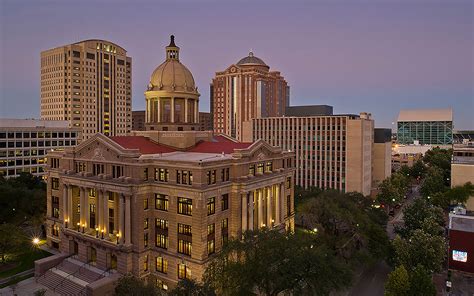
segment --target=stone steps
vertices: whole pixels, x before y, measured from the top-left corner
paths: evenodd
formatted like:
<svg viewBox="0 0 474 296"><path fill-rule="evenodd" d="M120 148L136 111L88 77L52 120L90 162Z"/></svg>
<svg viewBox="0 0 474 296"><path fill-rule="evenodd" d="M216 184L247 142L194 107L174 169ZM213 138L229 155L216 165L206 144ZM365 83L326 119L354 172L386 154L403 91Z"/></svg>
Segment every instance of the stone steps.
<svg viewBox="0 0 474 296"><path fill-rule="evenodd" d="M60 295L69 296L78 296L85 295L85 286L81 286L81 285L73 281L68 278L66 279L61 275L54 272L52 270L48 270L44 275L38 278L38 282L42 284Z"/></svg>

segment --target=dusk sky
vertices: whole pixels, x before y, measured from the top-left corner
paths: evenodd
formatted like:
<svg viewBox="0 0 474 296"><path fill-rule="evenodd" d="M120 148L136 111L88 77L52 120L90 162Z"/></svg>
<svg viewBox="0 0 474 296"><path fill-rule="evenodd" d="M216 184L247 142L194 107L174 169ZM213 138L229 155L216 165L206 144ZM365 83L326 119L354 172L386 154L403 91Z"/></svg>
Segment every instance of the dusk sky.
<svg viewBox="0 0 474 296"><path fill-rule="evenodd" d="M169 42L169 35L175 34L177 45L181 48L180 59L192 72L201 94L200 111L209 111L209 84L216 71L221 71L248 54L250 48L273 69L280 71L290 85L291 105L312 104L326 104L334 106L335 113L349 113L370 112L374 115L376 127L391 127L401 108L454 108L455 129L474 129L474 1L447 0L443 1L416 0L342 1L168 1L44 1L0 0L1 53L0 68L0 117L39 117L40 91L40 51L87 39L105 39L124 47L132 58L132 110L145 110L144 92L152 72L165 58L164 48Z"/></svg>

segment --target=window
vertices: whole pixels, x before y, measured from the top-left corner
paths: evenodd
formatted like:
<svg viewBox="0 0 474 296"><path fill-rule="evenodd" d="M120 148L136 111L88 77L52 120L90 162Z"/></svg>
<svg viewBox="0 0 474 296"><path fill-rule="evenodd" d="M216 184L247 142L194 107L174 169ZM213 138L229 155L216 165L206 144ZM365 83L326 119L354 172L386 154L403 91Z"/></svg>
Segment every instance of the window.
<svg viewBox="0 0 474 296"><path fill-rule="evenodd" d="M191 256L192 246L192 242L187 240L182 239L178 239L178 253L179 253Z"/></svg>
<svg viewBox="0 0 474 296"><path fill-rule="evenodd" d="M257 168L257 174L263 174L264 170L264 163L262 162L263 163L258 163Z"/></svg>
<svg viewBox="0 0 474 296"><path fill-rule="evenodd" d="M273 170L273 166L271 161L268 161L266 164L265 172L272 172Z"/></svg>
<svg viewBox="0 0 474 296"><path fill-rule="evenodd" d="M224 181L229 181L230 177L230 168L224 168L223 170L222 168L221 175L221 179L224 183Z"/></svg>
<svg viewBox="0 0 474 296"><path fill-rule="evenodd" d="M53 227L52 228L51 231L52 235L58 237L59 235L59 225L55 224L51 226Z"/></svg>
<svg viewBox="0 0 474 296"><path fill-rule="evenodd" d="M76 173L83 172L87 171L86 170L86 164L82 162L76 162L75 165L75 169Z"/></svg>
<svg viewBox="0 0 474 296"><path fill-rule="evenodd" d="M216 184L216 170L210 170L212 171L207 171L207 181L208 185L215 184Z"/></svg>
<svg viewBox="0 0 474 296"><path fill-rule="evenodd" d="M145 168L143 172L144 181L148 181L148 168Z"/></svg>
<svg viewBox="0 0 474 296"><path fill-rule="evenodd" d="M148 210L149 206L148 199L146 196L143 201L144 203L144 210Z"/></svg>
<svg viewBox="0 0 474 296"><path fill-rule="evenodd" d="M178 264L178 278L181 279L191 279L191 270L186 264L182 263Z"/></svg>
<svg viewBox="0 0 474 296"><path fill-rule="evenodd" d="M144 220L144 228L145 230L149 228L149 220L150 219L146 218Z"/></svg>
<svg viewBox="0 0 474 296"><path fill-rule="evenodd" d="M192 184L193 177L191 171L182 170L178 170L177 173L177 184L193 185Z"/></svg>
<svg viewBox="0 0 474 296"><path fill-rule="evenodd" d="M162 257L156 257L156 271L162 273L166 274L167 273L168 265L168 261Z"/></svg>
<svg viewBox="0 0 474 296"><path fill-rule="evenodd" d="M207 247L208 255L215 253L215 239L212 239L207 241Z"/></svg>
<svg viewBox="0 0 474 296"><path fill-rule="evenodd" d="M289 189L291 188L291 177L287 177L286 182L286 188Z"/></svg>
<svg viewBox="0 0 474 296"><path fill-rule="evenodd" d="M222 220L221 224L221 228L222 244L224 245L228 240L228 218L226 218Z"/></svg>
<svg viewBox="0 0 474 296"><path fill-rule="evenodd" d="M102 164L93 164L93 175L97 175L105 173L104 172L104 165Z"/></svg>
<svg viewBox="0 0 474 296"><path fill-rule="evenodd" d="M222 194L221 201L221 207L222 211L227 210L229 206L229 196L228 194L224 194L223 196Z"/></svg>
<svg viewBox="0 0 474 296"><path fill-rule="evenodd" d="M143 267L143 269L146 273L148 270L148 255L145 255L144 258Z"/></svg>
<svg viewBox="0 0 474 296"><path fill-rule="evenodd" d="M167 249L168 247L168 235L166 234L156 234L156 240L155 245L160 248Z"/></svg>
<svg viewBox="0 0 474 296"><path fill-rule="evenodd" d="M112 177L115 178L119 178L119 177L123 176L123 172L124 170L123 166L112 165Z"/></svg>
<svg viewBox="0 0 474 296"><path fill-rule="evenodd" d="M57 190L59 190L59 179L57 178L53 178L55 177L51 178L51 183L52 189Z"/></svg>
<svg viewBox="0 0 474 296"><path fill-rule="evenodd" d="M148 233L144 233L144 246L145 248L148 247Z"/></svg>
<svg viewBox="0 0 474 296"><path fill-rule="evenodd" d="M255 174L255 166L256 165L252 164L250 165L249 166L249 175L254 176Z"/></svg>
<svg viewBox="0 0 474 296"><path fill-rule="evenodd" d="M165 230L167 231L168 229L168 221L163 219L156 218L155 223L155 227L156 229Z"/></svg>
<svg viewBox="0 0 474 296"><path fill-rule="evenodd" d="M168 211L169 202L169 198L167 195L161 194L155 194L155 209L161 210L164 211Z"/></svg>
<svg viewBox="0 0 474 296"><path fill-rule="evenodd" d="M55 196L52 196L52 217L55 218L59 218L59 197Z"/></svg>
<svg viewBox="0 0 474 296"><path fill-rule="evenodd" d="M182 235L192 236L192 227L193 226L189 225L178 223L178 234L184 234Z"/></svg>
<svg viewBox="0 0 474 296"><path fill-rule="evenodd" d="M168 182L169 177L169 173L168 169L160 168L155 168L155 181L166 182Z"/></svg>
<svg viewBox="0 0 474 296"><path fill-rule="evenodd" d="M210 197L209 199L208 197L207 204L207 215L211 215L215 213L215 197Z"/></svg>
<svg viewBox="0 0 474 296"><path fill-rule="evenodd" d="M51 168L59 168L59 159L55 158L50 158L50 162Z"/></svg>
<svg viewBox="0 0 474 296"><path fill-rule="evenodd" d="M178 213L180 214L192 216L192 199L182 197L178 197Z"/></svg>

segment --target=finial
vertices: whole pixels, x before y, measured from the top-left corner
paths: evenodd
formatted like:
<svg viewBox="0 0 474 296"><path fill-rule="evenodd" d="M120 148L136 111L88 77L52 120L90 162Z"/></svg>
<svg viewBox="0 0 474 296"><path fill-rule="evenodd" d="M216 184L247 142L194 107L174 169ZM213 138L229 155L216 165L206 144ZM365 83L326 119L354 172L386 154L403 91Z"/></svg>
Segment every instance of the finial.
<svg viewBox="0 0 474 296"><path fill-rule="evenodd" d="M175 35L171 35L170 38L170 42L169 47L178 47L175 45L174 36Z"/></svg>
<svg viewBox="0 0 474 296"><path fill-rule="evenodd" d="M253 49L250 49L249 56L249 57L253 57L254 56L253 51Z"/></svg>

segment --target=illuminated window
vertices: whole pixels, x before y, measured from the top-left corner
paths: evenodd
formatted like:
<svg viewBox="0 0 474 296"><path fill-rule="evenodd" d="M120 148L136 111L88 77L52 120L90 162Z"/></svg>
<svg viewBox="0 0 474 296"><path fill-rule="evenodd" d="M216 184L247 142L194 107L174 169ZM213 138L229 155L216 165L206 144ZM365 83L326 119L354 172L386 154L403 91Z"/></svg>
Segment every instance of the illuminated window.
<svg viewBox="0 0 474 296"><path fill-rule="evenodd" d="M169 173L168 169L160 168L155 168L155 181L166 182L168 182L169 177Z"/></svg>
<svg viewBox="0 0 474 296"><path fill-rule="evenodd" d="M148 247L148 233L145 233L144 236L144 246L145 248Z"/></svg>
<svg viewBox="0 0 474 296"><path fill-rule="evenodd" d="M168 265L168 261L162 257L156 257L156 271L162 273L166 274L167 273Z"/></svg>
<svg viewBox="0 0 474 296"><path fill-rule="evenodd" d="M207 247L208 255L215 253L215 239L212 239L207 241Z"/></svg>
<svg viewBox="0 0 474 296"><path fill-rule="evenodd" d="M168 235L166 234L158 234L160 233L156 234L156 240L155 245L160 248L167 249L168 247Z"/></svg>
<svg viewBox="0 0 474 296"><path fill-rule="evenodd" d="M191 270L186 264L182 263L178 264L178 278L181 279L191 279Z"/></svg>
<svg viewBox="0 0 474 296"><path fill-rule="evenodd" d="M221 201L221 210L223 211L228 209L229 207L229 196L228 194L224 194L223 196L222 194Z"/></svg>
<svg viewBox="0 0 474 296"><path fill-rule="evenodd" d="M145 272L148 271L148 255L145 255L144 258L143 265L143 269Z"/></svg>
<svg viewBox="0 0 474 296"><path fill-rule="evenodd" d="M192 227L193 226L189 225L178 223L178 234L184 234L182 235L192 236Z"/></svg>
<svg viewBox="0 0 474 296"><path fill-rule="evenodd" d="M255 174L255 165L253 164L251 165L249 165L249 175L254 176Z"/></svg>
<svg viewBox="0 0 474 296"><path fill-rule="evenodd" d="M143 201L144 203L144 210L148 210L149 206L148 202L148 198L146 196Z"/></svg>
<svg viewBox="0 0 474 296"><path fill-rule="evenodd" d="M208 185L215 184L216 184L216 170L210 170L212 171L207 171L207 181Z"/></svg>
<svg viewBox="0 0 474 296"><path fill-rule="evenodd" d="M266 163L265 173L266 172L272 172L273 168L272 162L270 161Z"/></svg>
<svg viewBox="0 0 474 296"><path fill-rule="evenodd" d="M192 242L187 240L182 239L178 239L178 253L179 253L191 256L192 246Z"/></svg>
<svg viewBox="0 0 474 296"><path fill-rule="evenodd" d="M148 229L149 225L149 220L150 219L146 218L144 220L144 228L145 230Z"/></svg>
<svg viewBox="0 0 474 296"><path fill-rule="evenodd" d="M211 215L215 213L215 197L210 197L209 199L208 197L207 204L207 215Z"/></svg>
<svg viewBox="0 0 474 296"><path fill-rule="evenodd" d="M57 178L53 178L55 177L51 178L51 183L52 189L57 190L59 190L59 179Z"/></svg>
<svg viewBox="0 0 474 296"><path fill-rule="evenodd" d="M264 170L264 163L258 163L257 166L257 173L259 174L263 174Z"/></svg>
<svg viewBox="0 0 474 296"><path fill-rule="evenodd" d="M155 209L156 209L164 211L168 211L169 203L169 198L167 195L161 194L155 194Z"/></svg>
<svg viewBox="0 0 474 296"><path fill-rule="evenodd" d="M192 216L192 199L182 197L178 197L178 213L180 214Z"/></svg>
<svg viewBox="0 0 474 296"><path fill-rule="evenodd" d="M193 176L191 171L179 170L177 172L177 184L181 184L192 185Z"/></svg>
<svg viewBox="0 0 474 296"><path fill-rule="evenodd" d="M286 188L289 189L291 188L291 177L287 177L286 182Z"/></svg>

